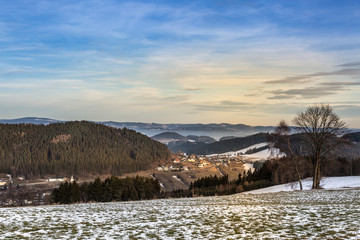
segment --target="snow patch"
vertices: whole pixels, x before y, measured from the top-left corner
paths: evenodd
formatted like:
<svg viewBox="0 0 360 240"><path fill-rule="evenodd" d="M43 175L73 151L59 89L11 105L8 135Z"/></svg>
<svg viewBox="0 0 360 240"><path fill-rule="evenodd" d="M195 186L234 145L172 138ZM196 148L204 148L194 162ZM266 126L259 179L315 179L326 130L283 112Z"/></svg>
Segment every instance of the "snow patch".
<svg viewBox="0 0 360 240"><path fill-rule="evenodd" d="M320 185L323 189L332 190L336 190L352 188L360 188L360 176L346 176L344 177L329 177L323 178L320 184ZM244 194L255 194L272 193L286 191L291 191L300 190L298 182L293 182L291 183L283 184L269 187L255 190L246 192L242 193ZM304 191L305 190L311 190L312 186L312 178L307 178L302 181Z"/></svg>
<svg viewBox="0 0 360 240"><path fill-rule="evenodd" d="M250 168L252 172L254 170L253 163L245 163L244 165L243 163L244 170L247 171L248 171Z"/></svg>
<svg viewBox="0 0 360 240"><path fill-rule="evenodd" d="M172 177L183 184L186 185L178 176L174 175Z"/></svg>
<svg viewBox="0 0 360 240"><path fill-rule="evenodd" d="M246 154L242 156L244 156L244 160L247 160L253 162L264 160L268 160L268 159L273 157L275 158L279 158L285 156L285 154L281 152L280 151L279 149L275 148L273 149L267 149L251 154Z"/></svg>
<svg viewBox="0 0 360 240"><path fill-rule="evenodd" d="M266 142L262 143L256 144L250 146L246 148L235 151L226 152L221 154L215 154L207 155L208 157L221 156L231 156L244 155L245 152L251 149L258 148L260 148L268 145L268 143Z"/></svg>

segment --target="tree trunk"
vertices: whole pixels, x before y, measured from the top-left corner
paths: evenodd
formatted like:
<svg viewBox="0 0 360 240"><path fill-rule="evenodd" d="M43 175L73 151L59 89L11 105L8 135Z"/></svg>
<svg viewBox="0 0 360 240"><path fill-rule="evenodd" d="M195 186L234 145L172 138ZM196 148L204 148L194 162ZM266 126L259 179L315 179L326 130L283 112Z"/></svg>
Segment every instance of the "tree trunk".
<svg viewBox="0 0 360 240"><path fill-rule="evenodd" d="M320 161L318 161L317 174L317 179L316 188L319 189L320 187L321 176L320 171Z"/></svg>
<svg viewBox="0 0 360 240"><path fill-rule="evenodd" d="M313 180L312 189L316 189L317 177L317 163L316 163L314 164L313 165Z"/></svg>
<svg viewBox="0 0 360 240"><path fill-rule="evenodd" d="M301 192L303 189L302 181L301 179L301 175L295 158L295 154L294 154L292 149L291 146L289 138L287 138L287 142L289 153L290 151L291 158L295 167L296 172L297 174L299 185Z"/></svg>
<svg viewBox="0 0 360 240"><path fill-rule="evenodd" d="M321 181L320 174L320 162L321 161L317 160L314 167L313 178L313 182L312 189L319 189L320 187L320 179Z"/></svg>
<svg viewBox="0 0 360 240"><path fill-rule="evenodd" d="M300 189L302 192L303 188L302 181L300 172L298 166L296 162L296 160L293 156L291 157L295 166L295 168L297 175L298 180Z"/></svg>
<svg viewBox="0 0 360 240"><path fill-rule="evenodd" d="M302 180L298 171L298 179L299 185L301 192L303 189Z"/></svg>

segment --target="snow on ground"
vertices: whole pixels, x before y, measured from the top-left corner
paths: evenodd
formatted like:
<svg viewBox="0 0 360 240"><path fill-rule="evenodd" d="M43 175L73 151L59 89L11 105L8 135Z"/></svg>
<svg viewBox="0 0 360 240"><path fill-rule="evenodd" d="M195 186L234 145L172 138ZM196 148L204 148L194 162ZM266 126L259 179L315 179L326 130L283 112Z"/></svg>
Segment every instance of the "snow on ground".
<svg viewBox="0 0 360 240"><path fill-rule="evenodd" d="M267 149L251 154L245 154L245 152L251 149L260 148L266 146L270 143L265 142L263 143L259 143L237 151L232 151L220 154L215 154L207 155L207 157L221 156L225 156L229 157L236 156L240 155L244 157L242 158L247 161L254 162L268 159L271 157L281 157L285 155L284 153L281 153L279 149L275 148L273 150L269 149Z"/></svg>
<svg viewBox="0 0 360 240"><path fill-rule="evenodd" d="M207 155L207 157L222 156L233 156L242 155L247 151L251 149L258 148L260 148L268 145L268 143L266 142L262 143L261 143L250 146L246 148L235 151L226 152L221 154L215 154Z"/></svg>
<svg viewBox="0 0 360 240"><path fill-rule="evenodd" d="M186 185L177 175L173 175L172 177L183 184Z"/></svg>
<svg viewBox="0 0 360 240"><path fill-rule="evenodd" d="M248 171L250 168L252 172L254 170L253 163L244 163L243 166L244 170L247 171Z"/></svg>
<svg viewBox="0 0 360 240"><path fill-rule="evenodd" d="M267 149L251 154L246 154L242 156L244 156L244 160L255 162L257 161L266 160L272 157L278 158L284 156L285 156L285 154L280 152L280 150L275 148L273 150L269 149Z"/></svg>
<svg viewBox="0 0 360 240"><path fill-rule="evenodd" d="M360 176L347 176L343 177L327 177L322 179L320 185L323 189L332 190L344 189L349 188L360 188ZM276 192L289 191L300 190L298 182L292 182L294 183L290 183L278 185L246 192L242 193L244 194L254 194L271 193ZM312 186L312 178L307 178L302 181L304 191L305 190L310 190Z"/></svg>
<svg viewBox="0 0 360 240"><path fill-rule="evenodd" d="M240 194L218 197L207 197L183 199L167 199L146 201L101 203L9 208L0 208L0 239L164 239L359 239L360 233L360 190L348 190L322 191L299 191L262 194Z"/></svg>

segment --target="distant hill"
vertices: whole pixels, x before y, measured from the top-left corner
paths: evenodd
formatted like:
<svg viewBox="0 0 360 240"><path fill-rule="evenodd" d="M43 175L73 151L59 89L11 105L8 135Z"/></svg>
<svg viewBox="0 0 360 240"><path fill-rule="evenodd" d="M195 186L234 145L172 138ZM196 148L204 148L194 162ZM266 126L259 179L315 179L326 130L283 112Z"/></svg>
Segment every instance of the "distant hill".
<svg viewBox="0 0 360 240"><path fill-rule="evenodd" d="M196 142L211 143L215 142L217 141L213 138L206 136L200 136L190 135L186 136L186 137L175 132L164 132L159 134L158 134L151 137L153 139L161 142L166 144L175 145L181 144L187 142L198 143Z"/></svg>
<svg viewBox="0 0 360 240"><path fill-rule="evenodd" d="M48 118L27 117L23 117L25 118L11 119L0 119L0 123L9 124L23 124L21 123L28 124L40 124L47 125L51 123L64 122L64 121L57 120Z"/></svg>
<svg viewBox="0 0 360 240"><path fill-rule="evenodd" d="M187 138L175 132L164 132L162 133L161 133L151 137L153 139L159 141L163 143L166 143L174 141L187 141Z"/></svg>
<svg viewBox="0 0 360 240"><path fill-rule="evenodd" d="M103 124L114 127L119 128L126 127L140 132L145 134L149 136L153 136L165 132L175 132L183 136L208 136L212 138L219 139L224 136L232 135L237 137L241 137L250 135L255 134L261 132L272 132L275 127L269 126L251 126L243 124L230 124L226 123L214 124L168 124L146 123L120 122L102 122ZM210 143L207 139L206 142Z"/></svg>
<svg viewBox="0 0 360 240"><path fill-rule="evenodd" d="M343 136L344 138L350 140L348 141L359 143L360 141L360 132L352 132L354 133L350 133Z"/></svg>
<svg viewBox="0 0 360 240"><path fill-rule="evenodd" d="M187 141L202 142L209 144L207 143L213 143L217 141L213 138L208 136L201 136L189 135L185 137L189 140Z"/></svg>
<svg viewBox="0 0 360 240"><path fill-rule="evenodd" d="M120 175L124 173L134 172L151 168L160 163L169 160L170 153L165 145L153 140L146 136L129 129L117 129L99 124L84 121L80 122L76 122L54 123L46 125L20 124L0 124L0 172L9 173L15 176L19 176L23 175L28 178L41 177L45 177L49 175L66 176L83 176L109 174Z"/></svg>
<svg viewBox="0 0 360 240"><path fill-rule="evenodd" d="M153 123L131 122L101 121L103 122L96 122L102 124L116 128L123 128L125 127L142 133L148 136L152 136L164 132L176 132L184 136L192 135L199 136L209 136L218 139L222 137L231 135L239 137L253 134L261 132L272 132L274 127L272 126L251 126L243 124L236 124L222 123L218 124L214 123L208 124L165 124ZM9 119L4 119L0 120L0 123L15 124L23 123L40 124L47 125L51 123L60 122L65 122L65 121L47 118L33 117L25 117L27 118Z"/></svg>
<svg viewBox="0 0 360 240"><path fill-rule="evenodd" d="M228 140L236 138L238 137L234 136L225 136L221 138L218 140L220 141Z"/></svg>
<svg viewBox="0 0 360 240"><path fill-rule="evenodd" d="M207 144L205 143L196 143L186 142L181 145L177 146L168 146L174 152L180 151L185 152L188 154L198 154L202 155L215 154L219 154L227 152L240 150L259 143L263 143L268 141L269 133L257 133L259 134L252 135L245 137L238 138L234 138Z"/></svg>

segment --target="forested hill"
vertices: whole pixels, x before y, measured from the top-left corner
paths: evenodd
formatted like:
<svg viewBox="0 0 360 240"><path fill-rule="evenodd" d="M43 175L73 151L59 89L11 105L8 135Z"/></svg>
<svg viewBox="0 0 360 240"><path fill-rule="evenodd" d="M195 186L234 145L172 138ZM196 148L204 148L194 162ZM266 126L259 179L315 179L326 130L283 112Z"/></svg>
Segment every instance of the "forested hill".
<svg viewBox="0 0 360 240"><path fill-rule="evenodd" d="M347 139L352 142L356 142L359 143L360 141L360 132L352 132L354 133L349 133L343 136L346 140Z"/></svg>
<svg viewBox="0 0 360 240"><path fill-rule="evenodd" d="M21 124L0 124L0 172L9 173L14 176L24 176L28 178L52 176L83 176L108 174L119 175L125 173L148 169L148 168L170 159L170 154L166 146L146 136L129 129L118 129L99 124L84 121L80 122L74 122L56 123L47 125Z"/></svg>
<svg viewBox="0 0 360 240"><path fill-rule="evenodd" d="M192 143L188 142L171 150L175 151L173 152L179 151L183 151L189 154L198 154L202 155L213 154L218 154L227 152L232 151L236 151L250 146L255 144L267 142L269 137L269 133L260 133L252 135L246 137L242 137L225 140L220 141L208 144L202 143Z"/></svg>

